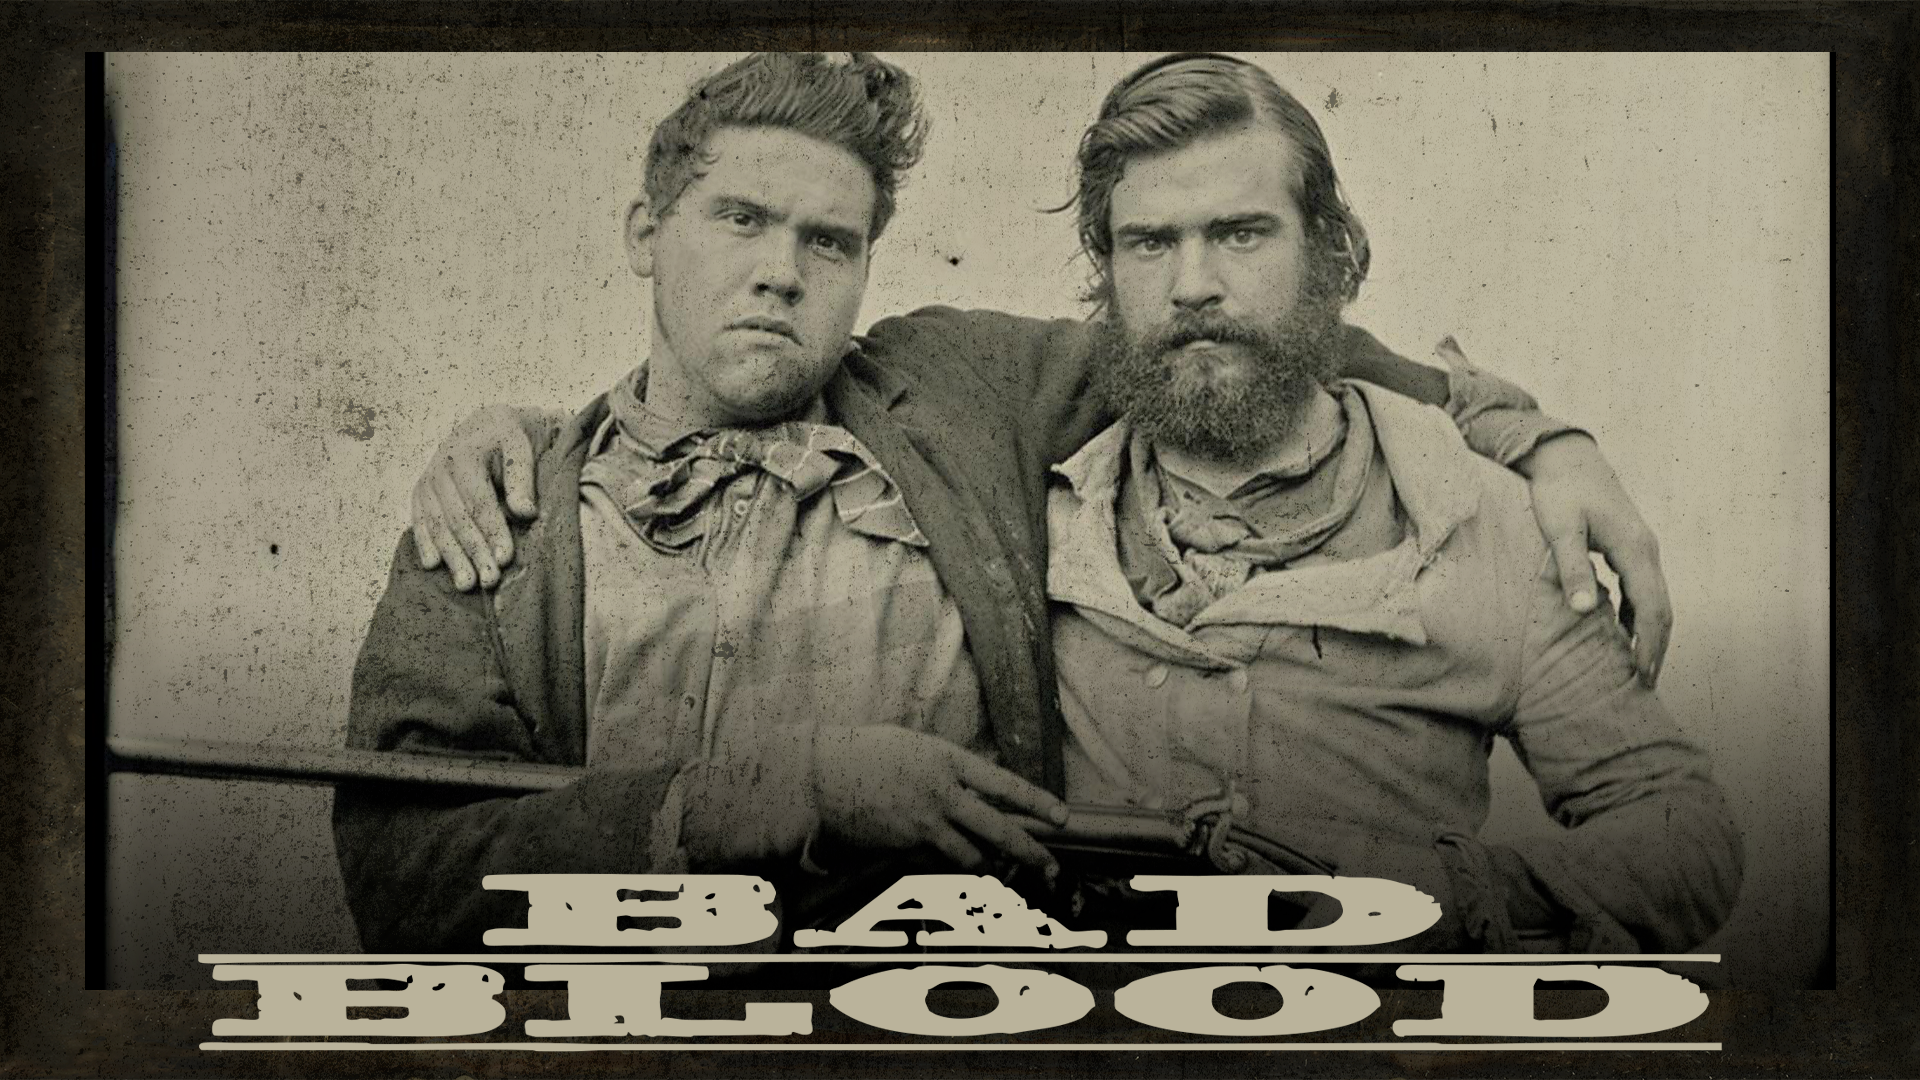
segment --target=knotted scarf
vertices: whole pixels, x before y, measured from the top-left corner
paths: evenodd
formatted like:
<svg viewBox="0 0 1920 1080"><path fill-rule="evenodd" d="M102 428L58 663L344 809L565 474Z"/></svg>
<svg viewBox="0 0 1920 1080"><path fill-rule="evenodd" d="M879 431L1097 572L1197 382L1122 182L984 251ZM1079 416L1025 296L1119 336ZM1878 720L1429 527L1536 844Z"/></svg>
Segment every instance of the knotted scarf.
<svg viewBox="0 0 1920 1080"><path fill-rule="evenodd" d="M1128 449L1129 467L1117 521L1121 558L1138 600L1158 617L1176 626L1187 626L1205 608L1245 584L1255 573L1281 568L1321 548L1350 522L1366 490L1372 454L1339 452L1349 444L1370 449L1374 442L1366 408L1348 408L1338 434L1294 467L1257 474L1224 499L1167 471L1155 458L1152 446L1136 432Z"/></svg>
<svg viewBox="0 0 1920 1080"><path fill-rule="evenodd" d="M927 543L894 484L865 447L845 428L798 419L755 428L677 428L647 408L643 400L645 372L643 367L624 380L608 400L617 434L632 444L637 453L594 455L582 470L581 483L599 485L621 509L637 534L651 549L673 556L692 550L719 527L719 541L726 536L726 518L706 511L735 479L759 472L788 487L799 504L829 491L839 518L852 530L872 537L922 547Z"/></svg>

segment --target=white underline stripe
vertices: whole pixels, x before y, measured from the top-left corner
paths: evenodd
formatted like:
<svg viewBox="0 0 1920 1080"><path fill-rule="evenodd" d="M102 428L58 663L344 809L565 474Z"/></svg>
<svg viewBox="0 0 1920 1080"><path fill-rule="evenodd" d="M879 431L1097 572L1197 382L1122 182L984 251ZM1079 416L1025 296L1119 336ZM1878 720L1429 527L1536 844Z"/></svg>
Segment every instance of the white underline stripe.
<svg viewBox="0 0 1920 1080"><path fill-rule="evenodd" d="M1374 1051L1379 1052L1516 1050L1555 1051L1721 1051L1721 1043L1548 1042L1436 1043L1288 1043L1266 1042L1220 1043L802 1043L791 1044L763 1043L700 1044L696 1043L499 1043L475 1042L378 1044L357 1042L206 1042L198 1045L200 1050L297 1051L301 1050L436 1051L452 1050L575 1051L883 1051L959 1051L963 1050L1012 1051Z"/></svg>
<svg viewBox="0 0 1920 1080"><path fill-rule="evenodd" d="M423 963L579 964L584 963L844 963L911 962L930 964L1002 963L1155 963L1178 964L1308 964L1513 963L1540 964L1650 962L1719 963L1721 954L1510 954L1200 953L961 953L879 952L867 954L647 953L541 954L200 954L202 964Z"/></svg>

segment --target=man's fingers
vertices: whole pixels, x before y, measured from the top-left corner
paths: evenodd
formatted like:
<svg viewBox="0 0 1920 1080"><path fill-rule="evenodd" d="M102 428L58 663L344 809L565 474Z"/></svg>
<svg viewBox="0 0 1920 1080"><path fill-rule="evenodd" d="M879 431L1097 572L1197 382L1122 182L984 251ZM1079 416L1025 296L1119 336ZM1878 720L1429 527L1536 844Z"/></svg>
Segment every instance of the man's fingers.
<svg viewBox="0 0 1920 1080"><path fill-rule="evenodd" d="M1669 634L1650 631L1634 634L1633 646L1635 669L1648 689L1656 689Z"/></svg>
<svg viewBox="0 0 1920 1080"><path fill-rule="evenodd" d="M1050 882L1058 875L1058 866L1050 852L1018 825L1015 818L990 807L971 792L956 788L949 802L949 816L971 834L1016 860L1040 870Z"/></svg>
<svg viewBox="0 0 1920 1080"><path fill-rule="evenodd" d="M1625 555L1608 553L1618 571L1625 600L1633 609L1634 658L1636 670L1648 688L1656 687L1670 639L1674 616L1663 573L1659 564L1657 550L1650 545Z"/></svg>
<svg viewBox="0 0 1920 1080"><path fill-rule="evenodd" d="M943 823L932 830L933 834L926 840L955 864L965 869L976 870L986 864L985 856L964 836L950 825Z"/></svg>
<svg viewBox="0 0 1920 1080"><path fill-rule="evenodd" d="M438 470L435 476L435 493L443 512L442 517L460 551L465 556L482 586L489 589L498 583L498 568L493 558L490 545L478 527L474 523L453 478L448 470ZM451 560L453 552L442 552Z"/></svg>
<svg viewBox="0 0 1920 1080"><path fill-rule="evenodd" d="M1000 803L1010 809L1064 825L1068 817L1067 808L1058 798L1019 776L954 747L952 756L961 780L966 787Z"/></svg>
<svg viewBox="0 0 1920 1080"><path fill-rule="evenodd" d="M431 512L426 508L433 498L430 486L423 480L415 486L412 499L413 520L411 527L420 567L426 571L439 567L443 562L440 548L433 537L429 522L438 509Z"/></svg>
<svg viewBox="0 0 1920 1080"><path fill-rule="evenodd" d="M532 447L521 430L518 446L511 441L502 448L501 456L503 467L504 491L508 513L518 520L530 520L537 516ZM510 555L502 560L503 564L511 559Z"/></svg>
<svg viewBox="0 0 1920 1080"><path fill-rule="evenodd" d="M457 589L463 592L472 589L476 581L475 571L448 527L445 513L439 503L437 496L429 492L418 509L424 513L424 518L416 521L416 529L423 521L429 535Z"/></svg>
<svg viewBox="0 0 1920 1080"><path fill-rule="evenodd" d="M1574 611L1584 614L1593 610L1597 603L1597 584L1590 559L1587 532L1582 526L1551 534L1549 540L1563 592Z"/></svg>
<svg viewBox="0 0 1920 1080"><path fill-rule="evenodd" d="M496 567L507 565L511 560L513 548L511 530L493 493L492 480L487 469L449 457L444 464L454 471L454 482L487 548L488 556Z"/></svg>

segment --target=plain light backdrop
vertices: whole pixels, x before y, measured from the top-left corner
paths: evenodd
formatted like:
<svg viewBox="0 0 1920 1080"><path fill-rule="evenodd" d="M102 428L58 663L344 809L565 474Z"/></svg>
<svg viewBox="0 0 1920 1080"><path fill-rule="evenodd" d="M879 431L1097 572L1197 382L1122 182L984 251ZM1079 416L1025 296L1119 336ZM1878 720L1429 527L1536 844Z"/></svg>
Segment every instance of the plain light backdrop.
<svg viewBox="0 0 1920 1080"><path fill-rule="evenodd" d="M499 400L575 408L640 361L647 342L647 292L625 265L621 211L638 189L646 135L696 78L733 58L709 54L119 54L108 59L107 86L119 158L119 502L112 730L309 746L342 744L352 663L409 509L409 489L441 434L473 406ZM1811 977L1828 931L1829 684L1828 67L1824 54L1308 54L1252 56L1313 109L1327 134L1345 187L1374 242L1373 272L1349 318L1418 360L1443 336L1593 432L1660 538L1679 621L1660 690L1678 718L1709 750L1746 829L1748 878L1734 921L1714 943L1732 986L1795 985ZM1043 212L1072 193L1071 150L1107 88L1149 56L1113 54L892 55L919 78L933 126L930 146L875 254L863 321L936 302L1052 317L1082 314L1071 216ZM356 951L333 859L325 789L119 776L113 784L111 947L119 985L199 985L198 952ZM1500 749L1492 835L1548 827L1525 773Z"/></svg>

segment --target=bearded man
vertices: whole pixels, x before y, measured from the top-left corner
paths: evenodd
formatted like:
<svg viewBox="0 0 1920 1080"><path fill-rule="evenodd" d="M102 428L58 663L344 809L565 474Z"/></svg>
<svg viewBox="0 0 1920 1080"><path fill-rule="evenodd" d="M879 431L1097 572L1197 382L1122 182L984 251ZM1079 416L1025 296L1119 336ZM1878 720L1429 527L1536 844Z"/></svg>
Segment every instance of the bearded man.
<svg viewBox="0 0 1920 1080"><path fill-rule="evenodd" d="M1444 413L1338 375L1339 313L1364 274L1366 239L1341 198L1327 145L1311 115L1259 67L1204 55L1152 63L1113 89L1080 149L1079 223L1105 313L1093 384L1120 419L1058 468L1048 510L1055 660L1065 721L1070 802L1173 808L1229 805L1238 824L1285 842L1340 874L1393 878L1436 896L1447 915L1411 947L1673 952L1695 946L1722 925L1738 891L1741 842L1706 762L1635 675L1627 640L1607 614L1571 610L1519 478L1470 452ZM1495 736L1510 740L1562 830L1501 847L1476 839L1488 813L1488 754Z"/></svg>

